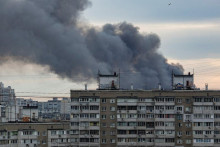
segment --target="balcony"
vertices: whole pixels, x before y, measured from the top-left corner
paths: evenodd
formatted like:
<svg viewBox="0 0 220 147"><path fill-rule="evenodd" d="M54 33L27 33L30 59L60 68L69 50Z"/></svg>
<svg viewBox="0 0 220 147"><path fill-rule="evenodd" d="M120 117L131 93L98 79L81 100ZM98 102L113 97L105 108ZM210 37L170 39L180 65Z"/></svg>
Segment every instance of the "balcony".
<svg viewBox="0 0 220 147"><path fill-rule="evenodd" d="M155 130L175 130L175 127L173 126L155 126Z"/></svg>
<svg viewBox="0 0 220 147"><path fill-rule="evenodd" d="M195 126L191 128L194 130L205 130L209 131L210 130L214 130L214 127L212 126L209 127L205 126Z"/></svg>
<svg viewBox="0 0 220 147"><path fill-rule="evenodd" d="M147 146L145 145L149 146L153 146L154 144L154 142L137 142L137 145L140 146Z"/></svg>
<svg viewBox="0 0 220 147"><path fill-rule="evenodd" d="M99 107L100 103L101 102L90 102L89 105L98 105Z"/></svg>
<svg viewBox="0 0 220 147"><path fill-rule="evenodd" d="M117 146L123 146L127 147L128 146L137 146L138 143L136 142L117 142Z"/></svg>
<svg viewBox="0 0 220 147"><path fill-rule="evenodd" d="M212 146L213 147L214 143L195 143L194 141L193 146L199 146L203 147Z"/></svg>
<svg viewBox="0 0 220 147"><path fill-rule="evenodd" d="M135 126L117 126L117 129L128 130L133 130L138 128ZM146 127L145 126L145 128L146 128Z"/></svg>
<svg viewBox="0 0 220 147"><path fill-rule="evenodd" d="M120 138L137 138L138 135L136 134L118 134L117 137Z"/></svg>
<svg viewBox="0 0 220 147"><path fill-rule="evenodd" d="M197 106L207 105L205 106L209 105L212 106L213 104L213 102L193 102L193 105L199 105Z"/></svg>
<svg viewBox="0 0 220 147"><path fill-rule="evenodd" d="M167 121L175 121L175 118L155 118L155 121L164 121L162 122Z"/></svg>
<svg viewBox="0 0 220 147"><path fill-rule="evenodd" d="M133 103L129 102L118 102L117 105L120 106L135 106L139 103L135 102L131 102Z"/></svg>
<svg viewBox="0 0 220 147"><path fill-rule="evenodd" d="M155 146L175 146L175 143L155 143Z"/></svg>
<svg viewBox="0 0 220 147"><path fill-rule="evenodd" d="M192 119L193 122L214 122L214 119L212 118L208 119ZM215 121L216 121L216 120L215 119Z"/></svg>

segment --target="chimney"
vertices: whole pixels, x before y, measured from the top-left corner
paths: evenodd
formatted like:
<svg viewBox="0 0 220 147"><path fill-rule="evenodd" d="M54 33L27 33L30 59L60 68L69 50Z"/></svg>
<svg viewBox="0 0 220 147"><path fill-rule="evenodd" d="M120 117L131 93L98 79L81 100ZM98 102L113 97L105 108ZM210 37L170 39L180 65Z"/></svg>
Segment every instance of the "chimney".
<svg viewBox="0 0 220 147"><path fill-rule="evenodd" d="M207 92L208 88L208 83L205 83L205 89Z"/></svg>
<svg viewBox="0 0 220 147"><path fill-rule="evenodd" d="M133 83L131 83L131 90L133 90Z"/></svg>
<svg viewBox="0 0 220 147"><path fill-rule="evenodd" d="M187 74L190 75L190 72Z"/></svg>
<svg viewBox="0 0 220 147"><path fill-rule="evenodd" d="M85 84L85 90L87 90L87 84Z"/></svg>

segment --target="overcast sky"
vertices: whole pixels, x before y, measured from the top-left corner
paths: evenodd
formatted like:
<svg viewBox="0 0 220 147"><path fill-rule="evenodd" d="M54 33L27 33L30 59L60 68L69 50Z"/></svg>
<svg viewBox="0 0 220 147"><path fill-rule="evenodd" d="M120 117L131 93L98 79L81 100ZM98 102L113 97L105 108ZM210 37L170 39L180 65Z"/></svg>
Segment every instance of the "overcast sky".
<svg viewBox="0 0 220 147"><path fill-rule="evenodd" d="M160 50L165 56L169 58L182 59L198 59L211 57L212 58L218 58L220 54L220 48L219 50L220 42L220 1L218 0L162 0L139 0L134 2L133 0L92 0L92 6L84 12L84 16L90 23L95 24L115 23L116 22L126 21L140 27L140 30L148 33L153 32L159 35L162 41ZM171 5L167 4L171 3Z"/></svg>
<svg viewBox="0 0 220 147"><path fill-rule="evenodd" d="M107 23L116 23L125 21L139 27L141 32L146 33L150 33L152 32L158 34L161 40L161 45L159 51L167 58L169 62L180 62L184 67L186 72L195 70L195 84L203 90L205 83L209 83L210 89L220 89L219 85L220 81L220 10L220 0L140 0L136 1L132 0L91 0L92 4L82 14L81 20L95 26L101 26ZM10 62L11 63L1 65L0 68L5 70L0 70L1 80L6 86L11 85L17 92L43 92L54 93L58 92L69 93L69 89L83 89L84 82L80 85L70 82L64 79L60 79L55 75L47 72L46 68L33 65L25 65L22 67L17 67L16 63ZM96 83L92 83L87 86L88 88L96 89ZM62 95L69 96L69 94L60 94ZM22 93L18 93L17 95L23 95Z"/></svg>

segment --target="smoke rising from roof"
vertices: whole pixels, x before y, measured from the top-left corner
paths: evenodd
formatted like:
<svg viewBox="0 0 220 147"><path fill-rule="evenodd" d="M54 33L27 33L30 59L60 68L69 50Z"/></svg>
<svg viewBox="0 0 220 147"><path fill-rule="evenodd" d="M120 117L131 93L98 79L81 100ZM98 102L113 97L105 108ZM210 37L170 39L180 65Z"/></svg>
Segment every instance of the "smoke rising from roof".
<svg viewBox="0 0 220 147"><path fill-rule="evenodd" d="M183 72L182 66L178 64L168 64L166 59L157 51L160 46L160 38L155 34L141 34L138 28L129 23L125 22L114 24L107 24L98 29L84 24L80 24L78 20L81 12L91 3L87 0L2 0L0 4L0 61L4 62L6 58L13 60L19 60L49 67L50 71L55 73L63 78L82 77L78 79L73 78L75 82L79 82L85 79L91 79L95 78L99 68L104 73L109 73L117 69L131 73L137 73L131 76L122 73L121 78L122 87L127 88L132 82L136 88L146 88L150 89L155 87L160 82L164 88L170 88L171 74L172 70L179 74Z"/></svg>

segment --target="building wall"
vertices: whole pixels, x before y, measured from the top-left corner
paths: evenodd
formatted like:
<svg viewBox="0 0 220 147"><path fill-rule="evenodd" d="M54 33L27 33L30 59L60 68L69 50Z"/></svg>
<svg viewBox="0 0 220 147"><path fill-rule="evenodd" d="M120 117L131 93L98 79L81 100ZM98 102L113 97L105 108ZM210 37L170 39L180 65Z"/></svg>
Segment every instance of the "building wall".
<svg viewBox="0 0 220 147"><path fill-rule="evenodd" d="M65 141L70 140L70 138L67 133L67 130L69 130L69 123L64 122L60 122L58 123L1 123L0 126L0 147L27 147L25 146L32 147L36 147L61 146L67 146L70 144L69 143Z"/></svg>
<svg viewBox="0 0 220 147"><path fill-rule="evenodd" d="M118 91L99 90L95 91L71 91L71 131L76 132L74 137L76 146L85 146L89 144L93 146L116 146L120 147L124 146L136 146L140 147L147 146L175 146L179 147L184 146L220 146L220 91L134 91ZM81 132L90 132L95 128L89 124L87 127L80 126L83 124L88 124L95 121L100 124L96 129L100 131L100 140L96 140L101 144L95 144L91 138L95 136L87 135L80 135ZM91 111L89 106L85 111L80 108L87 105L90 106L94 104L90 101L95 98L98 99L99 109L96 113L100 115L100 119L94 120L90 118ZM114 107L116 109L109 109Z"/></svg>

